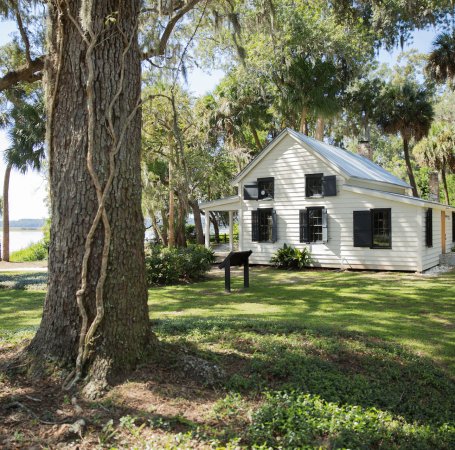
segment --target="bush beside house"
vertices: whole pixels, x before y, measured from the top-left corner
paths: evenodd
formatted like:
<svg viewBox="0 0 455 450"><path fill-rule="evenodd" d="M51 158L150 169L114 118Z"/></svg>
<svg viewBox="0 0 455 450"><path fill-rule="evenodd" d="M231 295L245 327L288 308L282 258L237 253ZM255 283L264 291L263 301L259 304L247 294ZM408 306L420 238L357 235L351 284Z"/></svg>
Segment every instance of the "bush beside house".
<svg viewBox="0 0 455 450"><path fill-rule="evenodd" d="M190 246L187 248L179 247L170 249L163 246L157 246L152 249L150 254L146 255L147 280L151 284L168 284L177 283L180 279L191 280L197 280L203 278L210 269L213 261L214 263L214 255L212 251L202 246Z"/></svg>

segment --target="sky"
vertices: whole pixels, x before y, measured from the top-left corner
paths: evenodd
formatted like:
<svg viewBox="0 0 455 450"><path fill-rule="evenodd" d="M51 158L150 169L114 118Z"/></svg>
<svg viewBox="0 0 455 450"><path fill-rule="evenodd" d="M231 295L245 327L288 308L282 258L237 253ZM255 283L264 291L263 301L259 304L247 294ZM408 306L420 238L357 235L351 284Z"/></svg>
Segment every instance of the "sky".
<svg viewBox="0 0 455 450"><path fill-rule="evenodd" d="M24 175L13 170L10 177L9 198L9 214L10 220L45 218L48 214L44 201L46 195L45 188L47 183L41 174L31 171ZM200 96L213 89L222 77L224 72L215 69L209 74L197 69L188 75L188 87L195 95ZM404 51L414 48L423 53L428 53L431 49L431 45L436 35L435 29L427 31L419 31L415 33L413 39L405 45ZM1 23L0 40L0 47L10 41L10 34L16 31L15 22L7 21ZM3 183L6 166L1 156L1 152L8 147L6 131L0 131L0 180L1 193L3 189ZM402 49L398 49L390 53L384 50L380 51L378 58L381 63L385 63L392 67Z"/></svg>

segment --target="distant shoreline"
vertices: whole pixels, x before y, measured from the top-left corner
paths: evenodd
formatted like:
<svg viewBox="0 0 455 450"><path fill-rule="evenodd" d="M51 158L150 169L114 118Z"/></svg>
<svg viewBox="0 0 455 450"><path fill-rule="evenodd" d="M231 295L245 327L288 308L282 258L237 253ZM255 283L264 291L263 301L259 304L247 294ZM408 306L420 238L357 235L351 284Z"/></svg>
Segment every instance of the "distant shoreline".
<svg viewBox="0 0 455 450"><path fill-rule="evenodd" d="M42 231L42 227L11 227L10 226L9 231L12 232L31 231ZM3 232L3 227L0 227L0 231Z"/></svg>

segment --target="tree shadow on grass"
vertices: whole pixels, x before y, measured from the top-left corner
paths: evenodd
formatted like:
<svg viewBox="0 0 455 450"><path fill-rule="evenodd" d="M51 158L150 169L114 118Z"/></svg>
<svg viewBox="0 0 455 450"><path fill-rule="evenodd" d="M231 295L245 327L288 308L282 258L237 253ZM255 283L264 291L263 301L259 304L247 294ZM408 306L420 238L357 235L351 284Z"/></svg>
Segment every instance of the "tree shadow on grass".
<svg viewBox="0 0 455 450"><path fill-rule="evenodd" d="M375 336L412 345L417 350L442 359L455 373L455 343L452 337L455 326L455 309L452 302L455 297L454 272L434 278L397 273L348 273L286 272L270 271L266 273L252 271L250 289L242 289L242 279L233 280L231 294L223 293L222 280L212 280L183 287L169 287L163 290L151 290L150 312L152 317L173 316L216 316L254 318L258 317L300 321L307 324L325 324L366 332Z"/></svg>
<svg viewBox="0 0 455 450"><path fill-rule="evenodd" d="M228 440L238 435L251 444L258 443L246 417L248 410L259 411L258 420L264 420L263 425L273 439L277 432L270 424L262 406L265 390L287 392L288 396L278 402L275 409L283 408L283 416L289 412L289 398L310 394L312 398L320 397L324 403L323 419L332 418L335 424L344 408L358 407L354 415L371 428L378 420L384 428L370 439L377 443L393 431L395 437L407 437L410 427L427 426L434 439L440 438L438 426L455 421L452 399L455 395L455 380L437 367L430 359L420 357L400 346L334 327L304 326L298 322L261 320L178 318L151 322L162 343L160 352L124 380L120 380L104 399L94 403L78 400L94 437L112 417L117 429L121 417L139 418L131 426L138 427L143 423L148 431L153 425L153 433L185 433L201 427L208 442L215 438ZM48 411L55 420L59 418L58 409L75 415L65 397L75 394L58 391L62 381L57 377L44 381L42 385L21 376L6 374L10 379L11 388L5 391L5 396L21 396L26 405L42 416ZM221 367L228 375L213 388L204 386L197 377L183 371L180 361L182 351ZM320 445L322 439L337 439L342 430L335 426L331 432L309 430L307 438ZM321 411L314 409L306 411L305 421L322 421ZM0 414L5 417L6 427L18 426L11 416L18 411L4 410ZM346 438L348 443L367 432L359 428ZM221 410L226 408L226 414L216 421L213 414L215 405ZM301 404L288 424L294 423L303 410ZM426 437L417 433L414 443L425 442ZM398 421L393 424L380 418L387 415ZM27 399L26 395L46 401L37 403ZM439 444L422 448L449 448ZM228 391L230 395L230 401L222 400ZM376 412L364 412L370 408L377 408Z"/></svg>

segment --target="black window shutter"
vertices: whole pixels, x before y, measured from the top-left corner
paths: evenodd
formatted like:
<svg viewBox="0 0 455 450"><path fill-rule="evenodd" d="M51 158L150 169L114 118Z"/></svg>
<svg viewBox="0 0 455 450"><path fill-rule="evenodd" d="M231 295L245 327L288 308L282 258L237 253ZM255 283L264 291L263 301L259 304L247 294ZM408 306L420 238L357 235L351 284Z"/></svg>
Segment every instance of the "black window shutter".
<svg viewBox="0 0 455 450"><path fill-rule="evenodd" d="M258 183L256 182L248 182L250 183L245 183L244 188L244 200L257 200L258 198Z"/></svg>
<svg viewBox="0 0 455 450"><path fill-rule="evenodd" d="M258 242L259 240L259 213L257 210L253 210L255 211L252 211L252 241L254 242Z"/></svg>
<svg viewBox="0 0 455 450"><path fill-rule="evenodd" d="M271 211L272 219L272 241L273 243L277 242L277 220L276 211L274 210Z"/></svg>
<svg viewBox="0 0 455 450"><path fill-rule="evenodd" d="M353 220L354 242L354 247L372 247L372 228L371 211L353 211Z"/></svg>
<svg viewBox="0 0 455 450"><path fill-rule="evenodd" d="M307 209L305 209L299 211L299 220L300 238L300 242L303 243L307 243L309 240L308 224L307 213Z"/></svg>
<svg viewBox="0 0 455 450"><path fill-rule="evenodd" d="M452 241L455 242L455 212L452 212Z"/></svg>
<svg viewBox="0 0 455 450"><path fill-rule="evenodd" d="M427 210L426 215L426 243L427 247L433 247L433 219L432 210L431 208Z"/></svg>
<svg viewBox="0 0 455 450"><path fill-rule="evenodd" d="M328 209L324 208L322 210L322 241L323 243L327 243L328 241L328 217L327 210Z"/></svg>
<svg viewBox="0 0 455 450"><path fill-rule="evenodd" d="M324 176L322 179L322 195L325 196L335 196L337 195L336 184L336 176L334 175L332 176Z"/></svg>

